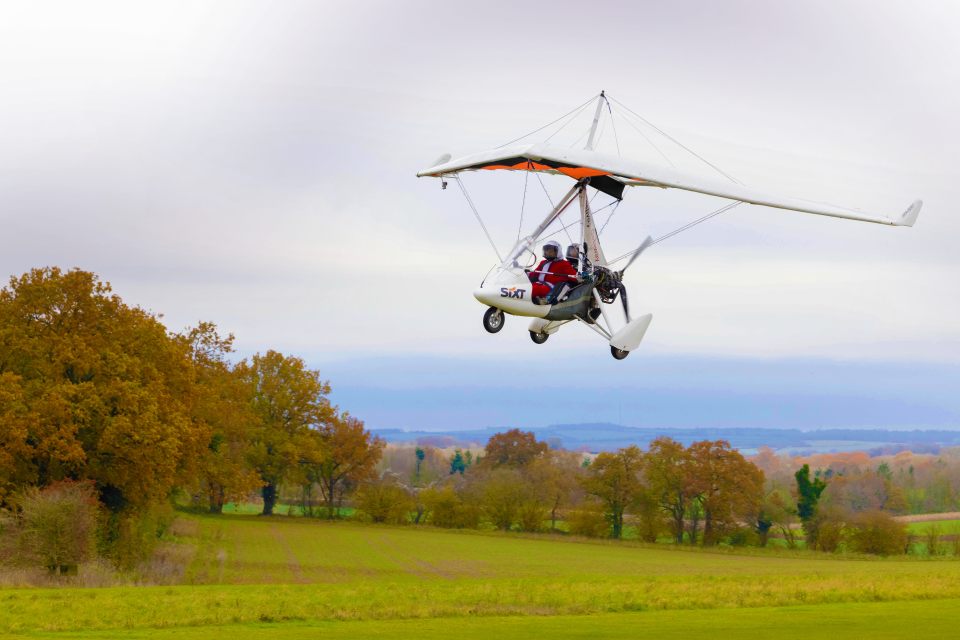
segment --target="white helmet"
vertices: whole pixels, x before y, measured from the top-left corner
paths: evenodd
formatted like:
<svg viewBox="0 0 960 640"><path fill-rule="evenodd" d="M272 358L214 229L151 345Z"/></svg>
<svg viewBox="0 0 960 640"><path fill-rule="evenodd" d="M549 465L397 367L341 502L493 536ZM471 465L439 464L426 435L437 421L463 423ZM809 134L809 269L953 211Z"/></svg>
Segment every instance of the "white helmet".
<svg viewBox="0 0 960 640"><path fill-rule="evenodd" d="M554 240L550 240L543 245L544 254L547 247L552 247L555 249L555 253L556 259L560 259L562 250L560 243Z"/></svg>

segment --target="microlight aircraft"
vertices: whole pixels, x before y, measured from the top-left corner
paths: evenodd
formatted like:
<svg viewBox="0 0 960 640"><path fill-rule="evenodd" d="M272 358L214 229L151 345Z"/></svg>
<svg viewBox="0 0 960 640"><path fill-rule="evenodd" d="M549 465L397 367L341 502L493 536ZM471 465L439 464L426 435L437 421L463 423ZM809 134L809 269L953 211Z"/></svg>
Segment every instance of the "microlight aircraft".
<svg viewBox="0 0 960 640"><path fill-rule="evenodd" d="M533 318L528 327L532 341L540 345L563 326L573 321L581 322L607 342L614 358L620 360L638 348L652 320L652 313L632 318L624 281L625 272L648 247L744 203L778 209L894 226L914 226L923 203L917 199L900 216L890 217L769 193L743 185L615 99L602 92L555 121L502 147L454 159L447 153L430 167L417 173L418 177L439 177L445 189L449 180L456 180L500 261L472 295L487 308L483 316L483 327L490 333L498 333L505 325L505 314ZM595 213L591 208L592 196L600 192L613 198L614 212L628 187L640 186L685 190L731 201L711 213L657 239L648 236L635 250L608 262L601 244ZM505 256L501 255L460 177L462 172L500 170L555 174L568 177L574 182L532 232L519 240ZM621 109L639 119L717 171L725 180L714 180L676 169L595 151L598 123L605 107L613 119L612 101ZM576 244L577 283L542 298L534 298L532 284L538 273L534 268L538 261L535 251L539 243L560 232L550 229L575 202L579 209L579 238ZM549 141L514 144L565 119L565 125L595 101L594 115L582 149L549 144ZM607 309L619 299L625 322L617 327ZM620 261L626 261L618 270L613 266Z"/></svg>

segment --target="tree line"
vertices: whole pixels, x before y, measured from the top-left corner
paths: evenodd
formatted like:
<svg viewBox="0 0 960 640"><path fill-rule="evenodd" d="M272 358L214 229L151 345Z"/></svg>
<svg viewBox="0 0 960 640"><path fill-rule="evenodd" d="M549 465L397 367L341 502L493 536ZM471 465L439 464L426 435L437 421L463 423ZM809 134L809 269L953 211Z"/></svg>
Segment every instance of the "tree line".
<svg viewBox="0 0 960 640"><path fill-rule="evenodd" d="M688 446L667 437L655 438L644 451L636 445L594 455L551 449L533 434L515 429L492 436L482 451L444 450L428 446L393 446L386 449L376 477L363 484L353 500L360 516L374 522L427 524L455 528L493 528L531 532L554 531L592 537L632 537L643 541L706 546L721 544L766 546L775 538L781 546L895 555L915 548L904 524L892 518L906 508L896 494L895 472L885 460L874 463L874 470L840 467L835 463L845 455L803 459L776 455L768 449L749 459L722 440L694 442ZM811 470L810 462L833 464Z"/></svg>
<svg viewBox="0 0 960 640"><path fill-rule="evenodd" d="M247 500L252 492L261 494L264 514L273 513L281 487L290 484L317 487L329 516L334 514L348 491L373 471L384 445L365 430L362 422L329 402L330 386L299 358L271 351L232 363L233 335L222 335L213 323L204 322L181 332L169 332L158 315L127 304L92 272L44 267L11 279L0 292L0 506L8 515L0 530L49 495L51 503L66 501L76 513L92 498L97 508L100 549L124 563L143 555L169 516L172 496L179 494L203 499L210 511L220 511L228 500Z"/></svg>
<svg viewBox="0 0 960 640"><path fill-rule="evenodd" d="M956 505L957 456L931 459L900 454L871 468L871 458L858 455L790 459L766 450L749 460L723 440L683 444L662 436L643 449L633 446L593 456L551 448L532 434L515 429L493 435L481 451L445 451L432 447L390 447L367 431L362 422L329 402L330 385L299 358L270 351L237 361L232 338L207 321L177 333L167 330L158 315L125 303L94 273L45 267L14 278L0 292L0 511L0 556L4 530L57 531L66 522L87 521L75 558L95 547L123 564L143 556L169 519L174 498L216 513L228 503L259 499L263 515L274 514L281 501L307 515L338 517L348 505L369 522L528 531L561 531L573 534L697 545L767 544L771 538L830 551L843 547L877 553L902 552L906 533L888 514L906 512L920 504ZM45 559L51 567L62 565L62 553Z"/></svg>
<svg viewBox="0 0 960 640"><path fill-rule="evenodd" d="M393 521L402 523L406 512L416 513L414 522L429 522L438 526L467 528L488 525L504 530L541 531L561 528L574 534L622 538L628 526L634 526L639 538L653 543L665 534L678 543L715 545L755 522L762 503L764 484L763 472L724 441L700 441L687 447L665 436L654 441L645 452L635 445L593 456L553 449L530 433L514 429L491 436L483 451L467 465L464 453L457 449L445 464L437 449L418 447L412 451L416 461L412 475L398 456L412 457L410 447L389 449L383 463L392 465L360 492L356 501L358 509L375 521L388 521L385 495L406 503Z"/></svg>

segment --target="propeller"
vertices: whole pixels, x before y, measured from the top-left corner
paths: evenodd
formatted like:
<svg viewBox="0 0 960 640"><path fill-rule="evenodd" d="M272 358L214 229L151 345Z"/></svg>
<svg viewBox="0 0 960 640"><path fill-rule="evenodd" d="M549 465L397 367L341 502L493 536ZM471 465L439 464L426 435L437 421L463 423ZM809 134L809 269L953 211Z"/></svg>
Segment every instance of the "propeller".
<svg viewBox="0 0 960 640"><path fill-rule="evenodd" d="M648 236L643 242L631 255L626 265L618 272L621 280L625 272L642 253L653 244L652 236ZM631 322L627 292L626 288L621 282L620 295L627 323Z"/></svg>
<svg viewBox="0 0 960 640"><path fill-rule="evenodd" d="M619 271L621 278L625 272L640 255L643 252L653 244L653 240L651 236L648 236L639 247L631 254L629 259L625 266Z"/></svg>

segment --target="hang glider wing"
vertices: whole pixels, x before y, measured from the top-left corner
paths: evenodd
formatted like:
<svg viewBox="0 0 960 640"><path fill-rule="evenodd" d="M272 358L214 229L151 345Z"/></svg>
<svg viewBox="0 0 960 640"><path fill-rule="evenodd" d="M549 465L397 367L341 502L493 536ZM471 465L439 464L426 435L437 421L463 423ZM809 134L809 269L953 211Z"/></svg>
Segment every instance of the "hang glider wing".
<svg viewBox="0 0 960 640"><path fill-rule="evenodd" d="M846 219L898 226L913 226L923 203L918 199L902 214L893 218L807 200L778 196L738 184L710 180L696 175L641 162L586 150L571 149L541 144L534 144L493 150L446 161L417 173L418 177L438 177L463 171L486 170L523 170L562 174L576 180L589 178L591 186L620 199L625 186L649 186L680 189L763 206Z"/></svg>

